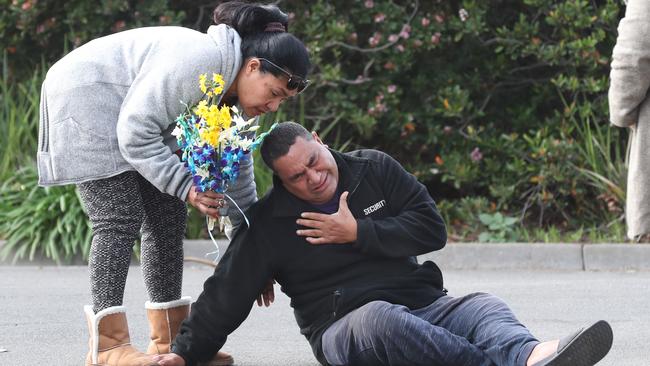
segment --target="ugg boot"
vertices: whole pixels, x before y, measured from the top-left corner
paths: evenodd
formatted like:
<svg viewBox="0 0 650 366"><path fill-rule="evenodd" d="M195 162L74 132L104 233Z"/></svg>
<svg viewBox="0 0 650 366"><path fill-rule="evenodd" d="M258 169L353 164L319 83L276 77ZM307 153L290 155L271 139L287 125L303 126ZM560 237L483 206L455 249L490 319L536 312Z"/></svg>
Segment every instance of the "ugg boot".
<svg viewBox="0 0 650 366"><path fill-rule="evenodd" d="M151 341L147 350L147 354L154 354L169 353L171 344L176 335L178 334L182 321L189 316L190 309L191 297L187 296L178 300L162 303L155 303L147 301L145 305L150 326L150 335ZM235 362L232 357L226 353L219 351L212 360L199 364L202 366L226 366L231 365Z"/></svg>
<svg viewBox="0 0 650 366"><path fill-rule="evenodd" d="M125 312L126 308L122 306L111 307L103 310L95 314L91 306L87 305L84 309L86 316L90 335L89 344L89 352L86 359L86 366L102 365L103 366L154 366L159 365L153 361L151 356L140 352L130 344L130 340L127 321Z"/></svg>

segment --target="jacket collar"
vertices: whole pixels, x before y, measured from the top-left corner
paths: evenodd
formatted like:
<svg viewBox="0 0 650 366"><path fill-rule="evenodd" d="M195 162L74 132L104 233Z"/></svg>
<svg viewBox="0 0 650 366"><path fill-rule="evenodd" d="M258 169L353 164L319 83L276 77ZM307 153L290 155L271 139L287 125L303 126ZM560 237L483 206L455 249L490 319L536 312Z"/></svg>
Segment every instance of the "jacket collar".
<svg viewBox="0 0 650 366"><path fill-rule="evenodd" d="M222 62L220 71L226 84L223 90L227 90L233 83L243 63L241 48L241 38L235 29L225 24L211 25L207 30L207 34L217 46L215 51L219 54L219 58ZM224 96L221 94L220 99Z"/></svg>
<svg viewBox="0 0 650 366"><path fill-rule="evenodd" d="M335 159L338 169L339 175L339 179L337 187L338 192L348 191L352 195L360 183L369 165L369 159L341 153L335 150L329 149ZM273 178L273 188L270 194L270 198L273 203L273 217L298 217L302 212L314 210L313 206L307 202L298 198L286 190L279 178L274 173Z"/></svg>

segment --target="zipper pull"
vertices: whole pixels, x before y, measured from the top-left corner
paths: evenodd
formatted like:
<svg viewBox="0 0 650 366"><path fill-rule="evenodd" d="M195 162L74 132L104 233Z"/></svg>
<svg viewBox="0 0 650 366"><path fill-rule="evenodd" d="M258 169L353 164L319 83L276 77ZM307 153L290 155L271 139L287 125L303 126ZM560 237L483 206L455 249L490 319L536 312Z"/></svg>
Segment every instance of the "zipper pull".
<svg viewBox="0 0 650 366"><path fill-rule="evenodd" d="M333 293L333 317L336 317L337 313L338 303L339 298L341 295L341 291L339 290L335 290Z"/></svg>

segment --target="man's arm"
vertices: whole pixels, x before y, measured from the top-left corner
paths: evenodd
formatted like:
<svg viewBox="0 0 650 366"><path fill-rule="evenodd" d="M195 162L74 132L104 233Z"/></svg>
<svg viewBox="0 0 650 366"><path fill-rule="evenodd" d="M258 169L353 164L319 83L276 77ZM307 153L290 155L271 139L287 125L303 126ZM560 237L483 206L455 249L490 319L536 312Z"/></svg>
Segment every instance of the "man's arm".
<svg viewBox="0 0 650 366"><path fill-rule="evenodd" d="M379 176L389 209L396 214L392 217L379 219L365 218L357 218L357 240L353 245L366 253L390 257L399 257L416 256L443 248L446 243L447 235L446 228L442 218L438 212L434 202L423 185L412 175L405 170L401 165L387 154L379 153Z"/></svg>
<svg viewBox="0 0 650 366"><path fill-rule="evenodd" d="M620 127L628 127L637 123L640 104L646 99L650 83L650 20L648 16L650 12L650 3L646 0L629 0L625 17L621 21L618 28L619 33L613 53L610 78L609 99L610 119L613 124Z"/></svg>
<svg viewBox="0 0 650 366"><path fill-rule="evenodd" d="M213 275L206 280L203 291L192 306L189 318L183 322L178 335L175 339L172 351L184 359L187 366L195 365L199 361L209 360L226 342L227 335L233 332L244 320L248 315L255 300L272 276L271 266L267 255L261 252L259 244L253 238L254 234L249 230L238 230L225 254L219 263Z"/></svg>

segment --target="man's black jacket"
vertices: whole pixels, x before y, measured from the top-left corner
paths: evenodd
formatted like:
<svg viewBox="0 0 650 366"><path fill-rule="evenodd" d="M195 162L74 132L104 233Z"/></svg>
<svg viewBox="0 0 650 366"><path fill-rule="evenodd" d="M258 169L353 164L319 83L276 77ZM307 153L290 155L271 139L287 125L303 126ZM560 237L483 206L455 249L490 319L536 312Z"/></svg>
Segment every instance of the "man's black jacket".
<svg viewBox="0 0 650 366"><path fill-rule="evenodd" d="M255 300L270 279L274 278L289 297L301 332L307 337L318 360L326 364L321 348L321 335L329 325L351 311L370 301L381 300L415 309L428 305L444 294L442 275L438 267L432 262L417 264L415 256L440 249L446 244L446 229L433 201L423 186L397 162L386 154L373 150L362 150L344 154L332 151L339 170L339 192L349 191L348 205L358 224L357 242L348 244L312 245L296 233L298 226L296 222L302 212L314 211L313 207L289 193L275 177L273 190L249 209L250 228L238 230L212 276L206 280L203 291L192 308L190 316L182 325L172 350L183 357L188 365L211 358L225 343L227 335L234 331L248 315Z"/></svg>

